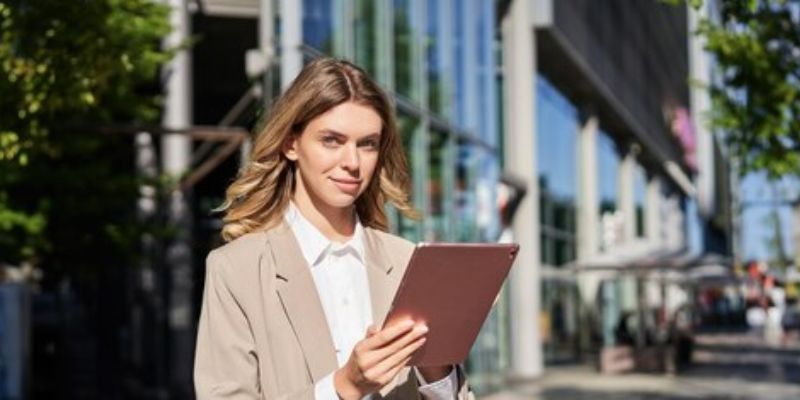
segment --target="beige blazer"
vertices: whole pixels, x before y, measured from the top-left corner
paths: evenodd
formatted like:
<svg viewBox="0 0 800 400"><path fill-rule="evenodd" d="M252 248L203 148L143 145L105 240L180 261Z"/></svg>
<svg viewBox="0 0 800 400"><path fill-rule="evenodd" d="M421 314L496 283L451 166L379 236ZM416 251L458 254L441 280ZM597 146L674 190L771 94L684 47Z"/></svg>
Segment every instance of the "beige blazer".
<svg viewBox="0 0 800 400"><path fill-rule="evenodd" d="M334 346L310 270L303 257L297 241L288 225L282 224L268 231L245 235L211 252L208 257L202 308L198 329L194 374L197 399L314 399L314 383L338 368ZM365 228L365 259L370 289L374 324L382 324L414 247L411 243L401 238L370 228ZM396 399L419 399L415 372L406 367L394 381L383 388L377 398ZM471 398L465 378L459 369L459 399Z"/></svg>

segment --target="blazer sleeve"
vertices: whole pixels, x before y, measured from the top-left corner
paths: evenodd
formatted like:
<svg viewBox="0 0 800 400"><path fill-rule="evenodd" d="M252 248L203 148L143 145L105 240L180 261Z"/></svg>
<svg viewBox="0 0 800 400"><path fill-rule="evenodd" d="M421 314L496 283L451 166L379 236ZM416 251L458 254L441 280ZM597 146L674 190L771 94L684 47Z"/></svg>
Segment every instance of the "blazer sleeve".
<svg viewBox="0 0 800 400"><path fill-rule="evenodd" d="M206 261L206 274L201 313L199 322L195 355L194 378L197 399L262 399L258 378L258 356L256 352L254 340L246 314L233 294L227 274L231 269L225 256L217 250L210 253Z"/></svg>
<svg viewBox="0 0 800 400"><path fill-rule="evenodd" d="M458 379L457 400L475 400L475 395L470 389L468 381L463 365L456 365Z"/></svg>
<svg viewBox="0 0 800 400"><path fill-rule="evenodd" d="M259 371L259 357L269 360L270 354L263 354L267 349L261 349L262 355L257 352L254 337L245 309L237 298L234 277L230 275L235 270L223 252L216 250L210 253L206 261L206 277L195 354L194 379L196 398L202 400L314 400L314 385L309 385L295 392L267 395L269 391L261 387L260 374L269 374L273 371Z"/></svg>

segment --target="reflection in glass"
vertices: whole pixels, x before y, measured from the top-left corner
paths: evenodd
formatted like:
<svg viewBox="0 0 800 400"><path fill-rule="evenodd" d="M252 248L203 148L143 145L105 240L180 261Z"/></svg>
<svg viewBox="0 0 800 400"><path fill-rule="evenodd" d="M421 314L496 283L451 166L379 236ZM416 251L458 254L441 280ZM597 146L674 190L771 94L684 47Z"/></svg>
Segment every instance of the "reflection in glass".
<svg viewBox="0 0 800 400"><path fill-rule="evenodd" d="M401 135L410 170L409 173L411 177L415 176L414 169L416 164L414 156L415 137L417 133L420 122L418 119L403 113L398 113L398 130ZM398 234L411 241L416 242L422 239L421 234L421 226L419 221L415 221L398 215ZM420 205L415 202L414 206L419 210L421 209ZM412 192L409 198L416 199Z"/></svg>
<svg viewBox="0 0 800 400"><path fill-rule="evenodd" d="M412 27L410 17L410 2L407 0L394 0L394 29L395 87L396 92L408 98L412 98L412 72L414 64L412 49L413 40Z"/></svg>
<svg viewBox="0 0 800 400"><path fill-rule="evenodd" d="M304 43L326 54L333 54L333 36L332 32L333 16L333 0L303 0L303 32L302 34Z"/></svg>
<svg viewBox="0 0 800 400"><path fill-rule="evenodd" d="M442 89L442 61L440 55L440 50L441 44L439 40L441 25L439 22L439 12L440 0L430 0L426 2L427 6L427 23L425 41L425 49L427 60L428 98L428 105L431 111L438 114L442 114L444 107L444 101Z"/></svg>
<svg viewBox="0 0 800 400"><path fill-rule="evenodd" d="M545 355L545 362L551 364L569 362L574 362L577 357L576 349L579 345L579 317L580 298L577 284L573 281L551 278L547 278L542 281L541 304L543 329L548 332L543 338L543 348Z"/></svg>
<svg viewBox="0 0 800 400"><path fill-rule="evenodd" d="M600 206L600 220L599 233L601 249L607 250L620 240L621 232L621 217L616 211L618 207L618 175L620 160L619 154L613 141L607 134L601 131L597 138L598 187Z"/></svg>
<svg viewBox="0 0 800 400"><path fill-rule="evenodd" d="M464 47L466 46L464 12L464 1L455 1L452 3L453 9L453 19L452 23L453 29L452 41L453 45L453 78L452 76L453 88L452 98L454 109L454 117L456 122L460 127L464 127L467 121L466 114L467 114L466 89L467 82L465 70L465 64L471 60L466 60Z"/></svg>
<svg viewBox="0 0 800 400"><path fill-rule="evenodd" d="M377 41L376 22L376 4L378 3L373 0L357 0L355 7L354 36L355 48L355 61L371 75L375 76L377 72L376 67L376 55L377 51L376 46Z"/></svg>
<svg viewBox="0 0 800 400"><path fill-rule="evenodd" d="M465 242L477 240L476 211L477 205L476 196L475 173L477 166L477 152L474 144L460 137L457 143L457 145L454 203L455 203L455 240Z"/></svg>
<svg viewBox="0 0 800 400"><path fill-rule="evenodd" d="M636 219L635 230L636 237L645 237L645 216L646 176L643 167L637 164L634 170L634 188L635 210L635 215Z"/></svg>
<svg viewBox="0 0 800 400"><path fill-rule="evenodd" d="M448 138L445 132L432 131L430 135L429 142L429 153L427 190L429 211L430 213L426 218L430 218L429 231L426 236L426 240L433 241L447 241L449 238L449 233L447 217L447 200L449 196L450 189L446 170L449 166L447 161L448 159Z"/></svg>
<svg viewBox="0 0 800 400"><path fill-rule="evenodd" d="M478 124L478 133L483 141L494 146L498 142L497 119L498 112L492 110L496 105L496 93L495 89L496 81L495 55L493 45L495 38L495 5L490 2L479 2L476 18L474 33L475 37L476 57L475 63L477 72L476 80L477 90L476 103L477 109L481 111L477 116Z"/></svg>
<svg viewBox="0 0 800 400"><path fill-rule="evenodd" d="M574 260L576 255L577 175L575 156L577 141L578 122L576 108L543 77L537 77L537 90L537 163L539 172L541 241L541 260L545 265L560 266Z"/></svg>

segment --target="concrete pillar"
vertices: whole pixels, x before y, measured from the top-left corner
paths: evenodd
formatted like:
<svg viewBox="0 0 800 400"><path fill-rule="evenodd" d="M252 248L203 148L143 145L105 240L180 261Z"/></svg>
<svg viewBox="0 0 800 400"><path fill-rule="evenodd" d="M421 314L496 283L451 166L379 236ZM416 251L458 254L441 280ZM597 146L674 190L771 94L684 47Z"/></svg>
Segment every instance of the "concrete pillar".
<svg viewBox="0 0 800 400"><path fill-rule="evenodd" d="M167 206L168 223L175 227L175 233L165 246L165 260L167 276L163 276L165 283L170 283L167 292L167 323L169 334L169 383L175 393L190 394L192 389L192 372L195 332L194 326L192 265L191 246L192 220L188 194L178 189L169 195ZM166 130L183 130L189 128L192 122L192 89L191 52L187 49L181 49L164 69L165 99L163 125ZM183 133L171 133L163 136L161 146L162 171L175 181L188 171L191 161L191 139ZM186 0L169 0L172 32L164 39L165 47L176 47L191 38L190 16Z"/></svg>
<svg viewBox="0 0 800 400"><path fill-rule="evenodd" d="M274 71L273 66L277 58L275 31L274 21L275 15L274 4L272 0L260 0L259 15L259 31L258 36L259 48L264 60L265 69L262 79L263 89L262 100L264 104L268 104L275 93L275 88L273 88L273 77Z"/></svg>
<svg viewBox="0 0 800 400"><path fill-rule="evenodd" d="M281 33L280 37L281 53L281 86L282 90L286 90L301 70L303 66L302 41L302 1L290 0L279 0L279 5L281 13Z"/></svg>
<svg viewBox="0 0 800 400"><path fill-rule="evenodd" d="M585 118L579 132L578 141L578 155L579 187L577 236L578 234L577 255L578 260L584 261L588 259L599 251L600 236L600 204L598 194L598 170L597 151L598 119L595 115Z"/></svg>
<svg viewBox="0 0 800 400"><path fill-rule="evenodd" d="M661 211L662 207L661 200L661 178L657 176L651 176L648 181L646 188L645 211L645 236L648 243L652 248L658 248L661 244L663 239L661 234L662 230L661 223L662 225Z"/></svg>
<svg viewBox="0 0 800 400"><path fill-rule="evenodd" d="M519 208L513 226L514 238L522 246L509 280L511 319L511 374L514 379L525 379L540 376L543 371L543 362L539 319L541 282L540 273L539 224L539 190L537 180L535 126L536 105L535 96L536 57L535 50L535 36L532 24L532 5L530 1L512 1L509 11L502 19L504 91L505 117L504 150L507 171L522 179L528 191Z"/></svg>
<svg viewBox="0 0 800 400"><path fill-rule="evenodd" d="M618 184L619 212L622 214L623 222L621 243L627 243L631 241L635 238L636 222L636 211L634 187L634 171L636 163L635 158L635 153L632 149L628 149L622 156L618 172Z"/></svg>
<svg viewBox="0 0 800 400"><path fill-rule="evenodd" d="M696 138L696 158L698 171L696 176L697 198L697 204L701 217L705 219L711 218L715 212L715 190L713 133L709 131L705 119L711 107L710 91L699 85L690 85L690 111L694 122ZM706 41L704 36L689 34L689 80L709 85L711 81L711 70L709 56L705 49ZM696 11L693 7L688 7L688 30L693 33L698 27L699 20L708 15L707 4ZM723 180L727 177L718 177Z"/></svg>

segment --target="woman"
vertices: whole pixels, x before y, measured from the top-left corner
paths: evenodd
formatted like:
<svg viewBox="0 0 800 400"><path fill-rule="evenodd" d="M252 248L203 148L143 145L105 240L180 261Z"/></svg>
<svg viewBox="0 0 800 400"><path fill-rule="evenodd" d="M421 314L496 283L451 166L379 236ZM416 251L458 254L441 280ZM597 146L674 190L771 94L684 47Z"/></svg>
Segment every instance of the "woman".
<svg viewBox="0 0 800 400"><path fill-rule="evenodd" d="M380 89L361 69L345 61L323 58L310 62L272 108L272 114L256 139L250 160L227 190L223 234L228 243L209 254L195 360L195 385L198 398L360 399L370 395L374 398L468 398L466 381L460 367L448 366L409 368L405 364L425 342L426 326L408 321L380 329L413 248L412 244L388 233L384 205L388 201L407 216L414 214L407 197L408 183L407 167L390 102Z"/></svg>

